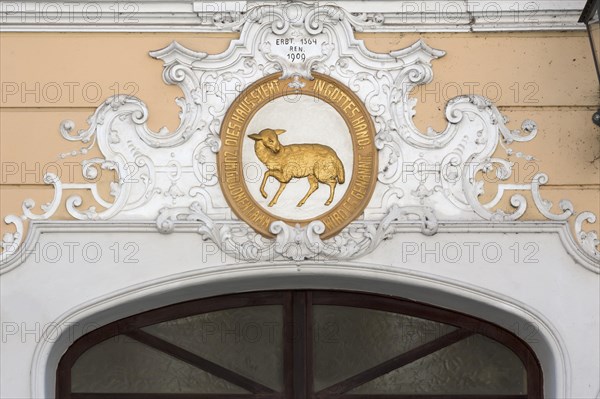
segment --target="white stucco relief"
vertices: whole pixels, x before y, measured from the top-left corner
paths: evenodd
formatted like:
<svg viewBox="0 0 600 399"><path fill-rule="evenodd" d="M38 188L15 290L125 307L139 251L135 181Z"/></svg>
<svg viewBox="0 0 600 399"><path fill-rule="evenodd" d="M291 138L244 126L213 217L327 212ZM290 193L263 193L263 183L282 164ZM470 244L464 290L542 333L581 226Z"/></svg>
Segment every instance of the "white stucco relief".
<svg viewBox="0 0 600 399"><path fill-rule="evenodd" d="M83 163L83 173L90 183L63 184L56 175L46 174L45 181L55 187L54 199L36 211L33 199L23 202L23 215L8 215L4 222L14 225L14 233L7 233L2 240L2 271L9 271L23 260L24 221L50 220L64 200L69 214L79 221L154 222L161 233L172 233L180 223L195 223L202 238L214 241L224 251L246 261L275 258L299 261L316 257L328 259L354 259L371 252L384 240L410 225L428 236L455 223L462 224L508 226L515 232L529 204L521 192L530 192L535 207L549 220L568 223L574 219L576 245L567 245L569 252L586 268L598 273L600 256L597 233L584 231L585 223L595 221L596 216L590 212L574 213L573 205L565 199L556 206L541 197L540 187L548 182L548 175L539 172L529 184L510 184L513 162L493 156L500 144L511 155L510 143L533 140L538 130L532 120L523 121L520 130L510 130L507 120L489 100L480 96L458 96L447 103L445 114L448 124L442 132L420 132L413 123L416 101L408 95L415 86L429 83L433 77L431 62L445 54L420 41L407 48L385 54L373 53L354 37L354 32L371 23L334 6L313 7L294 2L295 11L302 11L291 20L286 6L258 6L247 11L242 19L222 22L230 29L240 31L240 35L223 54L211 55L187 49L176 42L149 55L164 62L163 77L166 83L179 86L185 95L176 102L181 107L179 128L172 132L162 129L156 133L147 127L148 109L141 99L122 95L107 99L89 119L89 128L76 131L72 121L62 122L61 132L65 139L84 144L78 154L86 154L91 147L98 146L104 158L91 158ZM270 228L276 239L265 239L232 214L221 191L216 173L216 155L221 145L220 130L223 117L238 93L262 77L277 73L290 80L289 88L302 86L300 78L311 79L313 71L327 75L350 87L364 103L375 124L379 164L378 182L372 199L363 216L330 240L322 240L323 223L317 219L303 228L276 221ZM101 197L94 181L101 169L114 171L117 178L111 185L110 201ZM485 187L480 172L494 172L499 182L495 198L484 204L480 200ZM98 204L84 207L77 191L89 190ZM504 197L509 195L512 212L499 211L498 206ZM292 51L282 38L302 43L302 51ZM523 229L531 229L531 224L523 223Z"/></svg>

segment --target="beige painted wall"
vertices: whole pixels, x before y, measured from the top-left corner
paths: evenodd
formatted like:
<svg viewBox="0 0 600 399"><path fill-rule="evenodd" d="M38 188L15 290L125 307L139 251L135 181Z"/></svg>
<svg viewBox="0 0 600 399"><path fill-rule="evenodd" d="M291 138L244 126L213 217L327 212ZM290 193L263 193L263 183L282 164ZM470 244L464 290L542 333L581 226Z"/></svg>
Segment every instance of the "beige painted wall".
<svg viewBox="0 0 600 399"><path fill-rule="evenodd" d="M116 92L134 94L148 105L150 111L149 126L154 129L166 126L172 129L176 127L178 110L173 98L182 95L179 90L162 82L162 63L148 56L148 51L163 48L174 39L194 50L215 53L225 50L235 34L137 33L1 33L0 38L0 79L2 86L0 109L0 215L21 214L21 203L26 198L35 198L38 205L52 198L52 189L43 185L43 172L60 170L64 182L82 182L80 170L74 166L84 157L76 157L61 161L58 154L80 148L77 144L65 141L58 132L59 122L65 119L74 119L77 129L86 127L86 119L103 100ZM538 122L539 132L534 142L512 145L516 150L536 156L534 162L512 159L519 164L521 172L517 183L522 182L535 171L544 171L551 177L544 190L544 195L556 204L562 197L573 200L577 212L591 210L600 216L600 129L591 123L591 115L600 104L599 86L596 79L587 36L582 32L551 32L547 33L425 34L359 34L370 50L384 52L404 47L422 37L432 47L448 51L444 58L434 61L434 81L414 93L418 99L416 123L422 130L430 126L440 131L445 125L443 111L447 100L455 95L472 93L489 96L510 120L509 127L518 130L522 120L530 118ZM530 210L525 219L541 219L539 214ZM64 209L55 218L67 218ZM498 157L507 157L500 149Z"/></svg>

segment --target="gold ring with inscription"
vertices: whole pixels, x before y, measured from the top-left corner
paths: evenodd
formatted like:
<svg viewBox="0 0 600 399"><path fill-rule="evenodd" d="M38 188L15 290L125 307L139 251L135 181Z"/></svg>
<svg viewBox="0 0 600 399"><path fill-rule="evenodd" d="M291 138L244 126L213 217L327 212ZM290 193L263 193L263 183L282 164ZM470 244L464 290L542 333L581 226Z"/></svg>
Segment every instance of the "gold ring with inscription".
<svg viewBox="0 0 600 399"><path fill-rule="evenodd" d="M268 230L272 222L281 220L290 225L305 225L314 220L321 220L326 227L321 237L325 239L333 236L362 214L371 198L377 181L378 165L378 156L375 144L375 130L372 119L365 106L355 93L337 80L325 75L313 73L314 80L299 79L290 84L291 79L281 81L280 74L274 74L261 79L252 84L237 97L228 110L224 118L220 135L222 145L217 155L217 162L219 181L226 200L235 214L263 236L271 238L275 236ZM244 176L242 155L244 140L249 140L247 128L254 115L265 105L281 97L298 95L311 96L324 101L335 109L346 123L352 144L352 161L351 178L343 197L322 213L313 218L303 219L283 218L274 214L258 202L249 191ZM281 182L289 179L290 174L286 175L285 162L277 161L268 165L264 180L265 182L268 174ZM311 171L291 176L296 177L309 175L312 180L311 187L317 179ZM281 148L278 142L270 145L273 154ZM265 145L269 133L276 140L274 133L264 132ZM310 143L320 151L324 151L318 143ZM253 141L263 138L253 133ZM344 181L342 175L338 180L342 185ZM324 177L318 183L325 183ZM305 169L310 170L310 164Z"/></svg>

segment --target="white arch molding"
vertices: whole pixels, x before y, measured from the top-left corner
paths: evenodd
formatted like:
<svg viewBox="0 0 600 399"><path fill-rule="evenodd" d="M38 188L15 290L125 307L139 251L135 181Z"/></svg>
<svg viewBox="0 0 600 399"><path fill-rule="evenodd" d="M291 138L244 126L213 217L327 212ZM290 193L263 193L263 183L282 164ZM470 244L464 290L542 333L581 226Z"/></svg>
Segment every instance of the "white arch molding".
<svg viewBox="0 0 600 399"><path fill-rule="evenodd" d="M433 80L432 61L445 55L421 42L385 55L370 52L353 34L378 22L354 15L339 7L293 3L302 13L294 24L281 17L292 4L252 8L240 19L215 21L222 29L239 30L240 35L223 54L211 55L195 52L175 43L150 55L164 62L164 81L182 88L180 127L174 132L153 132L145 126L149 111L140 99L124 96L111 97L89 118L90 128L74 133L70 120L60 126L66 140L82 142L81 155L97 144L104 158L90 158L82 164L84 177L92 181L103 168L116 172L118 179L111 184L111 199L101 198L95 183L63 184L58 177L49 173L44 180L55 187L55 198L36 212L33 200L23 202L23 213L4 218L15 230L2 238L0 273L3 326L17 329L3 332L0 396L15 398L52 398L56 365L71 341L85 332L77 326L102 325L129 315L180 301L242 291L291 288L352 290L404 297L474 315L515 332L534 348L543 368L547 398L589 398L599 394L600 319L599 288L600 255L596 232L583 231L585 223L596 221L590 211L576 214L570 201L562 200L556 210L539 192L549 177L539 172L529 184L509 184L513 162L493 156L498 148L505 148L507 158L515 159L510 143L533 140L538 130L533 120L523 122L521 131L508 129L506 119L488 99L478 96L459 96L448 103L445 113L449 125L441 132L419 132L413 122L415 101L408 96L412 88ZM220 146L220 125L234 97L215 93L214 87L223 88L223 93L243 89L266 75L283 74L295 88L315 72L328 75L350 88L363 101L375 124L380 169L374 196L361 217L332 239L321 240L323 225L318 219L301 229L277 221L270 226L276 238L268 241L247 228L228 208L213 169L204 167L214 161ZM278 38L317 38L303 62L289 62L285 47L275 45ZM438 171L455 171L436 180L425 176L405 180L403 165L424 163ZM496 195L489 203L480 203L484 182L478 179L480 171L494 171L499 182ZM527 192L546 221L521 221L529 202L518 192ZM62 203L77 221L51 220ZM98 204L83 206L78 191L89 190ZM89 257L80 251L92 242L105 256ZM42 255L44 250L57 245L65 251L58 259ZM503 197L511 192L512 213L497 208ZM126 165L136 165L139 179L129 180ZM462 254L456 258L443 251L458 248ZM26 219L30 225L26 239L23 226ZM114 243L121 252L115 258ZM77 248L73 259L69 249Z"/></svg>
<svg viewBox="0 0 600 399"><path fill-rule="evenodd" d="M54 322L57 326L66 325L88 325L101 326L128 316L158 307L194 299L240 292L261 291L273 289L320 289L354 291L366 293L392 295L415 300L480 317L515 332L533 348L540 361L544 375L546 398L569 398L570 364L560 332L546 318L527 305L500 294L482 290L478 287L425 274L417 274L412 271L399 268L368 264L350 264L331 266L307 264L299 268L288 264L258 264L241 266L222 265L200 272L193 272L169 277L126 289L68 310ZM49 398L54 396L56 371L60 358L72 342L80 336L73 330L65 329L52 345L49 341L41 341L36 348L31 369L31 390L33 398ZM519 334L514 325L536 325L535 342L531 342L531 329Z"/></svg>

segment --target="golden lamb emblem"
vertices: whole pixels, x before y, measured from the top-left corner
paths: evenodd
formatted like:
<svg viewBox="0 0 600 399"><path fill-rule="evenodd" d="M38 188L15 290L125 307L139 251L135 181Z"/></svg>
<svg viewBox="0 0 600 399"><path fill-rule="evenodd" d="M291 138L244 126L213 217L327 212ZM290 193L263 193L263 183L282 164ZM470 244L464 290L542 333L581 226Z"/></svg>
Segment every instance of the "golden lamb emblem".
<svg viewBox="0 0 600 399"><path fill-rule="evenodd" d="M290 105L288 99L290 79L283 79L280 73L267 76L249 85L233 102L227 111L221 124L220 137L221 145L217 154L217 174L224 198L234 214L264 237L275 238L279 231L275 222L304 227L315 221L322 222L320 237L326 239L333 237L363 213L373 194L378 176L378 153L375 143L375 128L372 117L362 101L351 88L328 76L312 71L313 80L302 79L302 88L293 93L300 95L299 101L312 106ZM282 114L289 114L290 122L299 128L304 124L304 118L320 118L328 115L333 118L326 123L317 123L328 136L326 144L320 140L317 131L311 132L309 142L294 143L285 139L294 133L273 127ZM263 182L254 182L250 187L246 179L249 162L256 157L264 166L260 178ZM271 176L277 188L266 185ZM298 207L289 207L288 195ZM296 179L299 184L284 191ZM265 106L276 105L267 112ZM335 143L328 148L327 143Z"/></svg>
<svg viewBox="0 0 600 399"><path fill-rule="evenodd" d="M278 136L286 131L278 129L263 129L257 134L249 134L248 137L255 141L254 149L258 158L267 168L260 187L261 196L267 198L265 187L268 177L272 176L281 184L270 203L269 208L275 204L288 183L294 178L307 178L310 185L309 190L296 206L301 207L306 201L318 188L320 183L328 185L330 189L329 197L325 203L326 206L330 205L334 199L336 184L344 184L345 178L344 167L336 153L332 148L319 144L298 144L282 145Z"/></svg>

